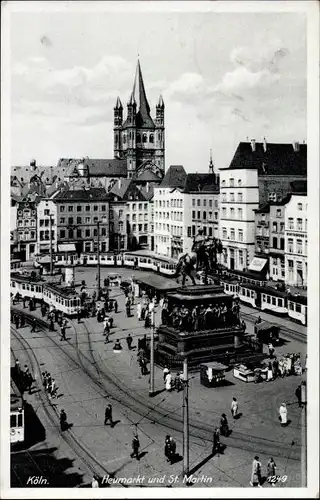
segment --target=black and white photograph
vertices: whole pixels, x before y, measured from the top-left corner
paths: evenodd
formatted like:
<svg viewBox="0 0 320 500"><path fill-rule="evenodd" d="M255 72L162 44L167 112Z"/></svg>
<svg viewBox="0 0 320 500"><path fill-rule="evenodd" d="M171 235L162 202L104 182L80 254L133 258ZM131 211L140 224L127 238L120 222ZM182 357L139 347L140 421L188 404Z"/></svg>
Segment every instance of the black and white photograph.
<svg viewBox="0 0 320 500"><path fill-rule="evenodd" d="M1 298L1 456L2 460L1 489L3 498L60 498L65 488L69 498L198 497L315 497L318 493L319 267L319 128L319 2L205 2L153 2L9 1L2 4Z"/></svg>

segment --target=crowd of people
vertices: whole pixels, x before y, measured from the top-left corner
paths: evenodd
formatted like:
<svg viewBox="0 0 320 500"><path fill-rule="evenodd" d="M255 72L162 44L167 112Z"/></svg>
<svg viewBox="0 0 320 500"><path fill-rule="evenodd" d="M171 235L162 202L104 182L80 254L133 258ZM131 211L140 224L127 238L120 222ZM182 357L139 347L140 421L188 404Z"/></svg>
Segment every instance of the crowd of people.
<svg viewBox="0 0 320 500"><path fill-rule="evenodd" d="M241 323L240 318L240 308L239 301L235 301L231 302L210 304L205 306L204 304L196 305L189 309L185 304L173 306L170 310L170 308L167 300L164 299L161 314L161 318L162 324L170 326L182 330L190 332L228 326L237 325Z"/></svg>

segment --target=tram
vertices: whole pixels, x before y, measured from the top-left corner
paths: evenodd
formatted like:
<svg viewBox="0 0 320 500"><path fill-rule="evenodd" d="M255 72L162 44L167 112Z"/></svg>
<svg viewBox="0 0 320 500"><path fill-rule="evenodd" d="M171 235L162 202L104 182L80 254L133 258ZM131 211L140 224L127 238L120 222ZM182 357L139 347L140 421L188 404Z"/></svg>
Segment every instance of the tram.
<svg viewBox="0 0 320 500"><path fill-rule="evenodd" d="M16 385L11 378L10 397L10 444L16 444L14 443L24 442L25 436L25 430L24 407L24 401L22 396Z"/></svg>
<svg viewBox="0 0 320 500"><path fill-rule="evenodd" d="M43 296L43 289L44 281L38 277L32 277L21 274L17 272L15 273L11 273L10 280L10 290L13 296L17 294L23 297L30 298L34 298L38 301L42 300Z"/></svg>
<svg viewBox="0 0 320 500"><path fill-rule="evenodd" d="M295 321L302 323L303 325L307 325L307 297L301 296L289 296L288 301L288 316Z"/></svg>

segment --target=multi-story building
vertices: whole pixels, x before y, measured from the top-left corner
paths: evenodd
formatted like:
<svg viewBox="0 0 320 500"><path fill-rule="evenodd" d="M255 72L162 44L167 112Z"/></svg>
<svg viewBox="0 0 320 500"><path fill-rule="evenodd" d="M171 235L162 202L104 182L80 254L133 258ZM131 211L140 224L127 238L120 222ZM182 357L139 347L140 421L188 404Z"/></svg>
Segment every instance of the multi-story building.
<svg viewBox="0 0 320 500"><path fill-rule="evenodd" d="M205 236L209 238L218 237L219 183L219 177L213 173L205 174L187 174L182 166L170 166L161 184L155 187L154 202L154 230L155 252L161 255L176 259L183 253L191 252L194 238L198 233L198 229L202 229Z"/></svg>
<svg viewBox="0 0 320 500"><path fill-rule="evenodd" d="M280 200L289 193L291 189L290 185L294 181L307 180L307 145L298 142L290 143L269 143L265 140L259 143L254 140L246 142L240 142L238 146L232 161L234 163L241 163L243 167L247 167L251 169L256 168L258 174L259 200L260 205L263 205L269 201L275 202Z"/></svg>
<svg viewBox="0 0 320 500"><path fill-rule="evenodd" d="M285 276L287 285L302 286L307 286L308 276L308 272L307 257L308 253L307 244L307 230L308 218L307 187L306 182L293 183L293 192L289 200L285 206Z"/></svg>
<svg viewBox="0 0 320 500"><path fill-rule="evenodd" d="M38 201L36 197L25 197L17 203L17 221L18 243L18 250L24 254L25 260L29 260L36 253L37 235L37 203Z"/></svg>
<svg viewBox="0 0 320 500"><path fill-rule="evenodd" d="M259 203L258 172L256 168L242 161L242 158L236 154L231 163L230 167L226 169L220 169L220 238L223 248L222 264L229 268L242 271L248 268L254 257L255 247L255 210L258 209Z"/></svg>
<svg viewBox="0 0 320 500"><path fill-rule="evenodd" d="M56 205L57 209L57 230L58 244L74 243L75 249L78 253L85 252L97 252L98 225L99 227L100 249L103 253L109 250L109 205L110 197L104 188L88 188L79 190L60 190L52 195L52 199Z"/></svg>
<svg viewBox="0 0 320 500"><path fill-rule="evenodd" d="M255 216L255 252L257 256L268 257L269 250L270 228L270 204L268 203L258 209L254 210Z"/></svg>
<svg viewBox="0 0 320 500"><path fill-rule="evenodd" d="M39 201L37 208L37 218L38 222L37 227L37 254L48 254L50 251L50 247L52 247L52 251L55 252L57 251L57 207L53 200L43 199Z"/></svg>
<svg viewBox="0 0 320 500"><path fill-rule="evenodd" d="M285 219L284 215L286 202L290 199L290 194L281 201L274 203L270 203L270 211L269 215L270 223L269 256L269 277L274 281L285 281L285 229L284 231L285 223Z"/></svg>

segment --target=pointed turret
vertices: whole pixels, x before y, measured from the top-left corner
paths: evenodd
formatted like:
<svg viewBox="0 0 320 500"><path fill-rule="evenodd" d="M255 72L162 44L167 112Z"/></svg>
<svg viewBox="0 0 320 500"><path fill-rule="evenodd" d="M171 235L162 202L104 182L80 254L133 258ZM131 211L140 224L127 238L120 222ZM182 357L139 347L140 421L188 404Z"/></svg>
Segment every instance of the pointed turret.
<svg viewBox="0 0 320 500"><path fill-rule="evenodd" d="M164 106L165 108L163 99L162 95L160 95L159 100L157 106L159 108L164 108Z"/></svg>
<svg viewBox="0 0 320 500"><path fill-rule="evenodd" d="M153 121L150 115L150 107L147 99L141 70L140 61L138 60L132 93L134 97L137 104L137 126L143 128L150 128L154 127Z"/></svg>
<svg viewBox="0 0 320 500"><path fill-rule="evenodd" d="M117 99L116 104L114 109L117 110L115 109L119 110L117 109L121 110L120 109L122 110L123 109L121 101L119 97L117 97Z"/></svg>
<svg viewBox="0 0 320 500"><path fill-rule="evenodd" d="M136 105L136 101L135 99L134 92L132 92L130 96L130 98L128 102L128 106L132 106Z"/></svg>
<svg viewBox="0 0 320 500"><path fill-rule="evenodd" d="M209 167L209 171L210 173L214 173L214 166L212 158L212 149L210 149L210 156Z"/></svg>

